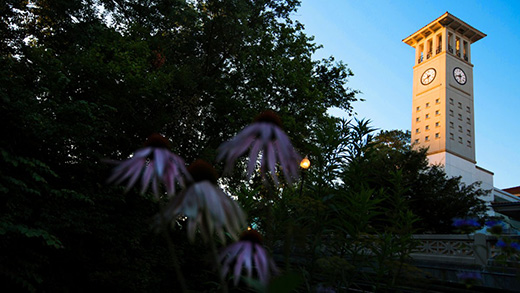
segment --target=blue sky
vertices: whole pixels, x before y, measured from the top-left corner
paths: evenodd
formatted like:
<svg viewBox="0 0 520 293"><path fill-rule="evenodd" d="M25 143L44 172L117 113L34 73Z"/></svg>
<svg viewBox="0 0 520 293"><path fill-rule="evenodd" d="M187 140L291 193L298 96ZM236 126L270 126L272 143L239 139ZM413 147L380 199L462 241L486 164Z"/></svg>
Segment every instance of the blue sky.
<svg viewBox="0 0 520 293"><path fill-rule="evenodd" d="M520 186L520 116L517 115L520 109L520 18L520 1L444 1L364 0L302 0L302 4L294 17L304 24L306 33L315 37L315 42L324 46L314 55L316 59L332 56L348 65L355 75L350 80L347 86L362 91L360 97L367 101L354 103L355 117L371 119L374 127L387 130L394 129L407 130L411 129L412 81L415 49L403 43L403 39L437 18L447 11L488 36L471 45L472 60L474 67L474 83L476 150L477 165L495 173L494 186L500 188ZM343 115L338 111L331 111L335 115Z"/></svg>

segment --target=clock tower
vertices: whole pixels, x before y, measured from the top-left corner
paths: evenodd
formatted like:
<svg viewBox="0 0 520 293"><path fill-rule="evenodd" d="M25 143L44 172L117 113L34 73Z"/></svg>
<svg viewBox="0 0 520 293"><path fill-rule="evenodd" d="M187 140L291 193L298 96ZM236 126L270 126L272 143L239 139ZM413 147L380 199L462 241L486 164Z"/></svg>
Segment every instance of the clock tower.
<svg viewBox="0 0 520 293"><path fill-rule="evenodd" d="M415 64L413 68L412 136L412 144L417 148L428 148L427 156L430 164L443 165L448 176L462 176L462 182L470 184L476 181L483 181L482 188L493 188L493 173L476 166L475 145L474 97L473 86L473 67L471 55L471 45L487 35L447 12L402 41L415 49Z"/></svg>

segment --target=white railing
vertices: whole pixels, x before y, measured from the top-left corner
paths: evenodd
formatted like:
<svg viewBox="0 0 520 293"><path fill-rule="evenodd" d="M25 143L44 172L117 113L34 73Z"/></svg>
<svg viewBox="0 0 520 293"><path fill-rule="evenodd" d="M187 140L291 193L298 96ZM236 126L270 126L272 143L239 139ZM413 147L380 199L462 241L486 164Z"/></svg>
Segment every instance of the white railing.
<svg viewBox="0 0 520 293"><path fill-rule="evenodd" d="M491 258L497 254L493 244L496 238L482 234L466 235L461 235L451 234L447 235L439 234L414 235L413 238L417 240L417 246L410 255L414 260L441 261L447 263L486 265Z"/></svg>

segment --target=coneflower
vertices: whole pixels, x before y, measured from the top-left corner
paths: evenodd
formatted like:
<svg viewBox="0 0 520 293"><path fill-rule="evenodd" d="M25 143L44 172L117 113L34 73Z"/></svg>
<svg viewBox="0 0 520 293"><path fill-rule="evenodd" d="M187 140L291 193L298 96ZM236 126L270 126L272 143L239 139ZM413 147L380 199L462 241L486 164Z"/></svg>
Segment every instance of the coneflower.
<svg viewBox="0 0 520 293"><path fill-rule="evenodd" d="M148 137L143 148L136 151L131 158L120 162L113 162L118 165L113 169L112 174L108 180L109 183L113 182L119 184L127 179L126 187L127 191L135 185L139 178L141 178L141 193L145 192L151 183L153 191L156 195L159 195L159 184L163 183L166 189L167 195L175 195L176 185L184 186L187 181L191 180L183 159L169 151L169 142L166 138L159 134L153 134Z"/></svg>
<svg viewBox="0 0 520 293"><path fill-rule="evenodd" d="M262 244L263 239L260 233L252 229L243 232L238 241L226 247L220 254L220 261L222 264L222 277L226 276L230 272L232 272L234 279L234 284L237 285L244 270L248 278L252 278L254 272L262 284L267 285L272 275L278 273L278 269L276 265L265 249Z"/></svg>
<svg viewBox="0 0 520 293"><path fill-rule="evenodd" d="M258 115L252 124L246 127L231 140L222 144L218 150L217 160L221 161L225 161L225 172L231 171L236 160L241 156L249 151L249 159L247 173L249 178L256 167L257 160L261 152L260 171L263 178L268 170L274 182L278 185L278 177L275 169L278 163L287 183L291 183L298 178L300 156L294 149L288 137L281 127L281 120L275 112L268 110Z"/></svg>
<svg viewBox="0 0 520 293"><path fill-rule="evenodd" d="M217 174L213 167L208 163L202 160L197 160L188 167L188 171L193 181L184 190L171 200L167 207L163 216L170 221L175 219L180 216L186 216L188 237L192 242L195 238L197 226L201 233L202 238L206 241L216 233L224 243L225 237L224 231L228 232L230 236L236 239L241 230L245 225L245 217L244 213L238 204L222 191L217 185Z"/></svg>

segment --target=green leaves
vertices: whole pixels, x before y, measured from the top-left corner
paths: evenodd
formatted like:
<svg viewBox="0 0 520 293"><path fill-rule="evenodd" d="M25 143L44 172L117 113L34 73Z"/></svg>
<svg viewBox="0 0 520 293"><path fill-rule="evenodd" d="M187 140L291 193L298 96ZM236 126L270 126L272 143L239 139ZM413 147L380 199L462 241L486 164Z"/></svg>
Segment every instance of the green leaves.
<svg viewBox="0 0 520 293"><path fill-rule="evenodd" d="M55 236L50 234L49 232L42 229L30 228L24 225L18 225L7 222L0 222L0 235L5 235L8 233L18 233L26 237L30 238L37 237L41 237L46 245L54 248L59 249L63 248L63 245L59 239Z"/></svg>
<svg viewBox="0 0 520 293"><path fill-rule="evenodd" d="M317 157L316 141L324 138L318 125L331 129L338 123L326 115L328 107L335 106L351 111L356 92L345 86L352 73L346 65L331 58L318 61L312 59L313 53L320 48L304 33L303 25L291 19L299 1L266 0L256 1L188 1L154 0L144 2L101 0L45 1L32 5L9 0L2 8L0 31L0 102L0 121L6 133L0 138L0 193L2 201L0 219L3 228L2 250L13 252L1 259L13 281L41 291L67 291L84 281L88 286L146 291L160 291L176 285L168 283L168 264L160 253L163 249L150 232L151 220L159 205L150 198L131 193L123 197L118 189L104 185L109 167L101 163L101 159L123 159L128 157L150 133L160 132L169 138L175 151L189 162L198 157L212 159L218 146L250 122L256 114L268 108L278 111L296 147ZM291 225L315 231L320 229L318 215L326 210L321 194L333 195L333 182L344 154L339 151L330 156L337 163L328 165L328 157L321 157L323 180L312 174L304 187L307 193L299 199L296 191L287 186L283 192L294 195L286 203L309 228L292 221ZM247 208L253 210L268 201L259 201L253 196L263 191L256 189L240 189L241 175L237 170L237 177L228 182L229 188L237 190ZM261 213L251 215L252 222L266 225ZM197 252L190 252L191 263L200 263ZM340 143L339 135L321 145ZM51 272L64 276L67 281L57 280ZM179 250L190 249L181 242ZM191 273L198 271L189 267Z"/></svg>

